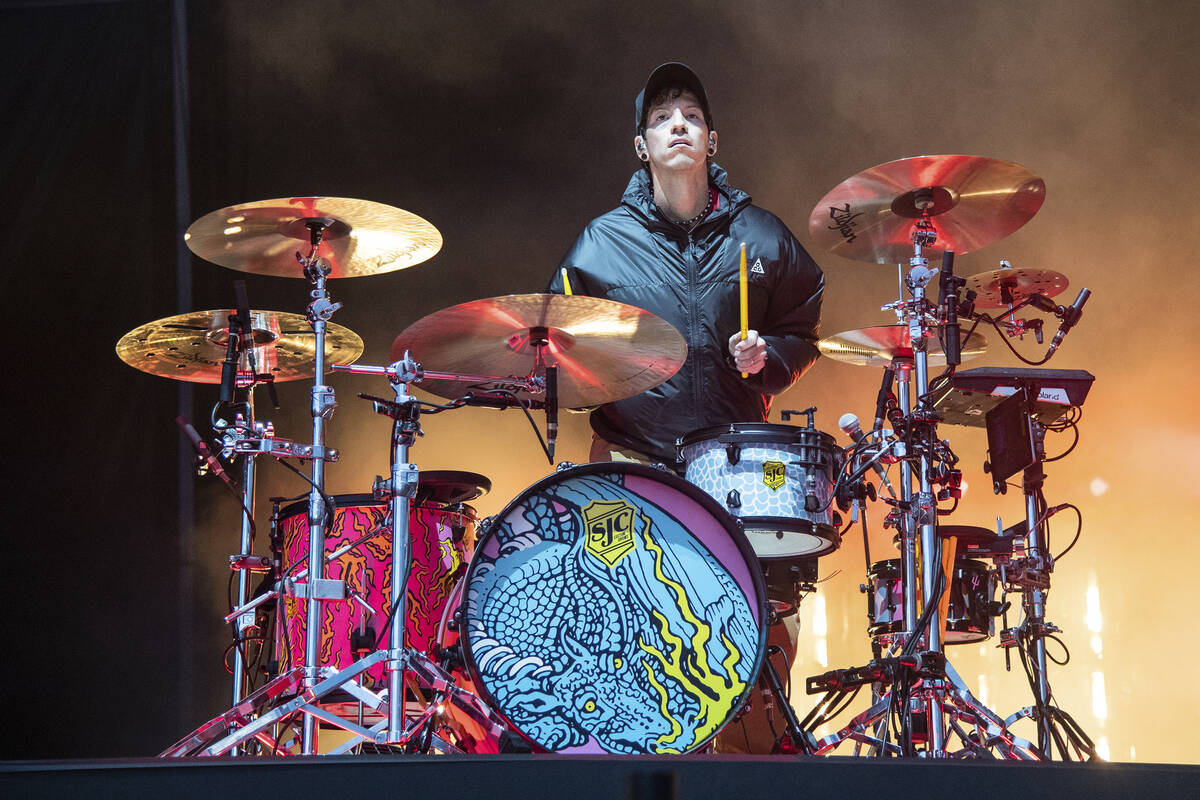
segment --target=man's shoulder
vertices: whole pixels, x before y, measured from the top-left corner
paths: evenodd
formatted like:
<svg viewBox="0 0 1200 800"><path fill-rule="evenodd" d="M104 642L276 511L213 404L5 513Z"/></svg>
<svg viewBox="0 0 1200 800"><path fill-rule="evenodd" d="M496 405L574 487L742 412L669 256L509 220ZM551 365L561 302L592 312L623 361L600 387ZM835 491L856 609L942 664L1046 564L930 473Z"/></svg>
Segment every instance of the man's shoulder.
<svg viewBox="0 0 1200 800"><path fill-rule="evenodd" d="M743 223L761 230L765 233L773 233L777 235L785 235L790 238L795 238L788 226L774 213L756 204L750 203L741 208L736 218Z"/></svg>
<svg viewBox="0 0 1200 800"><path fill-rule="evenodd" d="M646 227L627 206L621 205L589 221L580 236L580 240L597 240L626 239L645 235Z"/></svg>

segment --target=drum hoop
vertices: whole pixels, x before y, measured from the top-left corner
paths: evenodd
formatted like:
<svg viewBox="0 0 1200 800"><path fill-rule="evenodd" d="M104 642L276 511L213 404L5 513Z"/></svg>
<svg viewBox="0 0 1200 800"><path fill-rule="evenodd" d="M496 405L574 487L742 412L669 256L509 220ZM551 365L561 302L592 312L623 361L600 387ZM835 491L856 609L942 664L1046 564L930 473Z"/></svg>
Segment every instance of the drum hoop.
<svg viewBox="0 0 1200 800"><path fill-rule="evenodd" d="M373 494L354 493L331 495L336 511L344 508L377 506L386 508L387 501L376 499ZM447 505L426 502L424 503L412 503L410 508L439 511L451 514L459 514L472 521L478 521L475 509L465 502ZM280 522L301 515L307 516L308 500L293 502L281 509L278 518Z"/></svg>
<svg viewBox="0 0 1200 800"><path fill-rule="evenodd" d="M679 441L678 450L706 441L715 440L722 444L785 444L799 446L826 446L830 449L839 449L833 436L817 429L800 427L773 423L732 423L728 425L712 426L696 430L684 435ZM816 433L818 441L816 445L803 440Z"/></svg>
<svg viewBox="0 0 1200 800"><path fill-rule="evenodd" d="M765 576L751 545L736 520L705 492L672 472L635 462L594 462L559 471L539 480L521 492L477 532L475 553L462 579L465 583L457 613L462 622L459 639L465 666L478 694L501 717L511 730L540 751L545 751L542 746L528 737L508 716L492 695L475 662L468 631L467 604L470 586L480 561L478 555L483 552L495 529L512 510L533 495L569 477L609 472L620 472L651 479L657 479L677 489L701 505L727 532L745 561L757 598L759 637L755 660L745 689L733 708L741 708L755 689L766 653L769 630L769 600L767 596ZM687 752L697 752L724 729L724 725Z"/></svg>

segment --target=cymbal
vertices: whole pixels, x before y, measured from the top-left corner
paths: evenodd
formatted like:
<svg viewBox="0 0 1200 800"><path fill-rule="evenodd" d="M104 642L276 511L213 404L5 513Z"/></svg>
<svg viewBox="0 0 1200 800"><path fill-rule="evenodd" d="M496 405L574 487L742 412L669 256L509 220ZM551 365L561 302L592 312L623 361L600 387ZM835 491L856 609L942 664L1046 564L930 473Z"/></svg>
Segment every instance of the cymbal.
<svg viewBox="0 0 1200 800"><path fill-rule="evenodd" d="M237 312L222 309L186 313L147 323L125 334L117 343L116 353L127 364L148 373L177 380L199 383L219 384L228 343L228 317ZM251 310L255 364L258 374L273 374L276 382L296 380L313 376L315 368L315 334L304 315L280 312ZM328 363L351 363L362 355L364 341L349 328L326 322L326 358ZM243 353L239 361L238 372L250 372L249 353Z"/></svg>
<svg viewBox="0 0 1200 800"><path fill-rule="evenodd" d="M913 353L909 331L907 325L887 325L847 331L817 341L818 347L823 354L835 360L859 366L887 366L896 358L913 358ZM964 360L982 355L987 349L987 340L978 331L972 334L970 340L966 339L967 329L961 328L961 355ZM928 362L932 366L945 366L945 357L938 339L934 337L927 341Z"/></svg>
<svg viewBox="0 0 1200 800"><path fill-rule="evenodd" d="M1062 274L1051 270L1018 268L1002 268L966 277L965 287L976 292L975 306L981 308L1006 308L1010 303L1017 304L1035 293L1053 298L1067 289L1069 280ZM1006 287L1011 294L1011 300L1006 302L1003 298Z"/></svg>
<svg viewBox="0 0 1200 800"><path fill-rule="evenodd" d="M970 253L1013 233L1035 215L1045 201L1045 181L1018 164L988 158L960 155L935 155L901 159L870 168L840 183L816 204L810 217L809 232L819 248L851 259L877 263L904 263L914 254L910 236L921 213L917 205L928 200L931 223L938 236L935 244L922 250L927 253L950 250L958 254Z"/></svg>
<svg viewBox="0 0 1200 800"><path fill-rule="evenodd" d="M220 209L201 217L189 227L184 237L190 249L199 257L222 266L249 273L282 277L305 278L294 253L307 256L311 248L310 231L306 225L309 220L324 220L325 226L318 255L328 261L332 268L329 279L375 275L414 266L434 256L442 248L442 236L431 223L410 212L372 201L333 197L295 197L252 202Z"/></svg>
<svg viewBox="0 0 1200 800"><path fill-rule="evenodd" d="M565 408L590 406L630 397L660 384L675 373L686 359L687 347L682 335L667 321L643 309L601 298L552 294L516 294L472 301L434 312L412 324L396 337L391 350L393 361L402 358L406 349L427 370L459 374L525 377L535 368L535 348L529 344L530 328L546 327L550 344L545 356L549 363L557 362L559 402ZM458 398L472 388L461 381L424 379L417 386L441 397Z"/></svg>

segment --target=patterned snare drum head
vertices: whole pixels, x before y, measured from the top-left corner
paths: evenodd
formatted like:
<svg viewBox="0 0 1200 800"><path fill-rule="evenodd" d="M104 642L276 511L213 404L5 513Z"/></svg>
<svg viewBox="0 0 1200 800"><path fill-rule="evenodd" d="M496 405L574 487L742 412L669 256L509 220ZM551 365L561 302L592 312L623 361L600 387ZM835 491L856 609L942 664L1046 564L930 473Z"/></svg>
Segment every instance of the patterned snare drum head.
<svg viewBox="0 0 1200 800"><path fill-rule="evenodd" d="M756 679L766 645L764 580L747 541L727 515L703 492L672 474L637 464L590 464L558 473L525 490L495 520L479 543L468 573L465 645L475 685L517 731L545 750L576 753L678 753L699 749L735 714Z"/></svg>

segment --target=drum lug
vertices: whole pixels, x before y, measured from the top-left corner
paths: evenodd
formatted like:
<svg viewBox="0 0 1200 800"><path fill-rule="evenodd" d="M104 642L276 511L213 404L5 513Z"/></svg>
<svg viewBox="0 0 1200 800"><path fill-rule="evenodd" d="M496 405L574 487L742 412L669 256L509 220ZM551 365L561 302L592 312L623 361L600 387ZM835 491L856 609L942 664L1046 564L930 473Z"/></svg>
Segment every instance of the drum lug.
<svg viewBox="0 0 1200 800"><path fill-rule="evenodd" d="M725 450L728 462L732 466L736 466L740 460L740 446L735 443L731 443L726 446Z"/></svg>
<svg viewBox="0 0 1200 800"><path fill-rule="evenodd" d="M726 500L726 505L730 508L741 508L741 503L740 494L737 488L729 491Z"/></svg>

